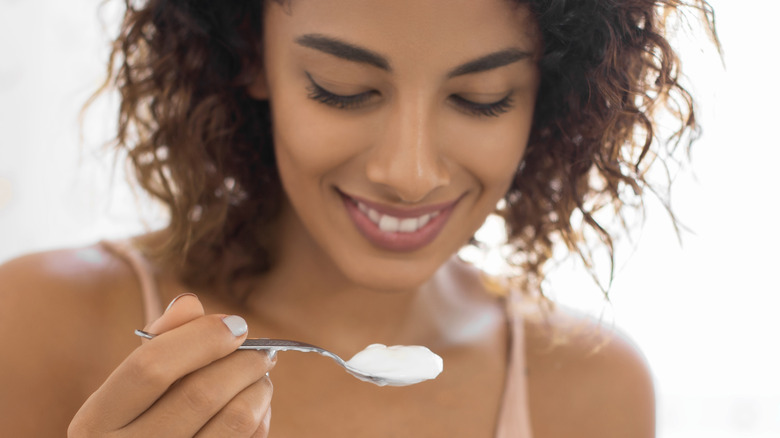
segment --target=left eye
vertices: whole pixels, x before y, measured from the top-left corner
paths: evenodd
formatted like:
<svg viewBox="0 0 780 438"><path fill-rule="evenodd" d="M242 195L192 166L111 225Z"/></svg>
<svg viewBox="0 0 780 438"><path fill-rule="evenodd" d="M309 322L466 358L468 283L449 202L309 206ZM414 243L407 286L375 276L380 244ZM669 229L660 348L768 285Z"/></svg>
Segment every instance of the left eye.
<svg viewBox="0 0 780 438"><path fill-rule="evenodd" d="M468 113L477 116L496 117L509 111L513 106L512 94L511 93L498 101L490 103L479 103L468 100L456 95L451 96L451 98L458 107Z"/></svg>
<svg viewBox="0 0 780 438"><path fill-rule="evenodd" d="M309 76L310 85L307 88L309 98L324 104L340 109L351 109L358 108L369 100L376 92L374 91L367 91L362 93L351 95L341 95L330 92L319 85Z"/></svg>

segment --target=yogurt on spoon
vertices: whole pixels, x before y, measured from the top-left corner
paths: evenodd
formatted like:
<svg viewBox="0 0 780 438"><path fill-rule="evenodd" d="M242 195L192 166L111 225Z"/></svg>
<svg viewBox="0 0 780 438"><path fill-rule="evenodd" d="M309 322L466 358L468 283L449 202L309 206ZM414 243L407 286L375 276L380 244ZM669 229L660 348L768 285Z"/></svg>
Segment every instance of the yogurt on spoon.
<svg viewBox="0 0 780 438"><path fill-rule="evenodd" d="M359 352L346 362L348 366L365 374L382 378L387 382L379 382L371 380L365 380L379 385L402 386L410 385L436 378L443 370L443 359L424 346L408 346L402 345L388 346L381 344L372 344Z"/></svg>

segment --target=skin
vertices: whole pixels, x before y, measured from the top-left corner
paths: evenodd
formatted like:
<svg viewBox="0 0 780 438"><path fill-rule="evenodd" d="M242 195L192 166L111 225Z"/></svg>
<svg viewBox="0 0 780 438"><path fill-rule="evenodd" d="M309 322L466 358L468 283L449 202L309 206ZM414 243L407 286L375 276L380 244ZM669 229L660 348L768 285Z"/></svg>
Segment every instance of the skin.
<svg viewBox="0 0 780 438"><path fill-rule="evenodd" d="M538 76L534 62L539 50L539 34L525 9L514 9L505 1L440 0L420 1L336 0L292 3L289 9L267 2L263 73L248 91L256 99L271 99L278 161L287 201L273 231L278 262L269 273L240 285L254 290L244 307L235 307L206 288L187 290L170 269L155 265L155 280L165 301L191 291L146 329L165 335L140 345L131 332L144 324L138 281L129 266L99 246L25 256L0 267L0 331L21 334L3 339L5 354L0 359L0 429L14 436L59 435L70 425L70 436L268 436L269 427L275 436L438 436L489 437L494 433L506 372L508 335L503 301L485 292L478 271L452 257L482 223L504 193L522 156L531 126ZM653 437L653 385L640 354L619 335L568 312L555 311L543 319L533 312L525 319L527 370L534 437ZM240 314L250 326L249 336L297 339L323 346L346 358L371 343L426 345L444 358L445 370L436 380L404 388L381 388L355 380L324 357L282 352L279 366L264 353L234 350L247 335L233 336L220 319L229 314ZM415 251L397 252L371 245L350 220L339 192L400 209L459 200L439 236ZM338 57L301 36L324 36L361 47L383 58L389 68ZM507 49L528 55L484 71L452 75L469 62ZM338 108L311 98L312 81L334 94L368 96L359 107ZM474 114L462 102L492 103L511 95L512 105L495 117ZM138 238L141 243L164 238L164 232ZM571 339L560 346L551 343L561 335Z"/></svg>

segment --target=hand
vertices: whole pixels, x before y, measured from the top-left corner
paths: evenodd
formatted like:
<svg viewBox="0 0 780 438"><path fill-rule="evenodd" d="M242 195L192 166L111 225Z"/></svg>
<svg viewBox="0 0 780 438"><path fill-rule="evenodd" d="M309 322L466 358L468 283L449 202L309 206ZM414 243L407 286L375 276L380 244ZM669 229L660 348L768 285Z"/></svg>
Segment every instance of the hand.
<svg viewBox="0 0 780 438"><path fill-rule="evenodd" d="M79 410L69 426L68 437L112 436L117 437L267 437L270 422L272 386L267 373L276 363L266 352L235 350L246 338L246 323L238 316L205 315L201 304L194 295L184 295L172 303L162 317L149 326L147 330L160 335L146 342L128 356Z"/></svg>

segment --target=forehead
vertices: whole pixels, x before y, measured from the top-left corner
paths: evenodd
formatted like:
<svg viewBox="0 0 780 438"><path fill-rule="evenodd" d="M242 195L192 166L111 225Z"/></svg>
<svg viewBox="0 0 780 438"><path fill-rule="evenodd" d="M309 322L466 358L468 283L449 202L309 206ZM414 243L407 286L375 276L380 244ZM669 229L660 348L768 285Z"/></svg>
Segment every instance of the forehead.
<svg viewBox="0 0 780 438"><path fill-rule="evenodd" d="M322 34L358 44L385 55L395 63L441 60L449 65L483 55L487 52L509 48L519 48L526 51L536 51L541 41L534 19L527 7L508 0L294 0L283 3L269 2L266 11L266 43L291 43L304 34Z"/></svg>

